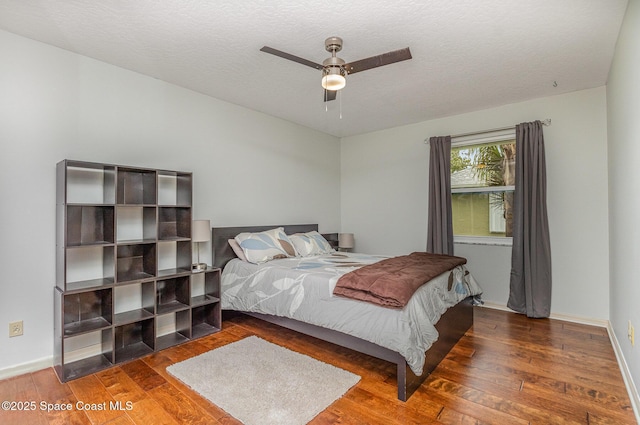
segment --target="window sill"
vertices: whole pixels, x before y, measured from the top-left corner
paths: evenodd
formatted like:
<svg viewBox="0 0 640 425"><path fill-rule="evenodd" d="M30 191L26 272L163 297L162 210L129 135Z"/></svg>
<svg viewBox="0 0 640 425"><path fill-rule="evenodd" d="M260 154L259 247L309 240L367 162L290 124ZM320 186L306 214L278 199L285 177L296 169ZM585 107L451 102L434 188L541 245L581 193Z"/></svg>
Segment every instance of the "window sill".
<svg viewBox="0 0 640 425"><path fill-rule="evenodd" d="M454 236L454 243L457 244L480 245L503 246L512 246L512 237L495 237L473 236Z"/></svg>

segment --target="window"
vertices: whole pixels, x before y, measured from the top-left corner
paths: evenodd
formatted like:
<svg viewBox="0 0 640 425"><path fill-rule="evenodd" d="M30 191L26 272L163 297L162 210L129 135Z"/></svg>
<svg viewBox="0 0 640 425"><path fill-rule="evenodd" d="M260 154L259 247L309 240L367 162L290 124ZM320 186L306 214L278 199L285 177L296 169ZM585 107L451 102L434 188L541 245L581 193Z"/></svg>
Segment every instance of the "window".
<svg viewBox="0 0 640 425"><path fill-rule="evenodd" d="M515 187L515 139L514 130L480 138L477 136L473 139L454 140L452 144L451 157L451 173L453 229L455 242L472 243L511 244L513 195Z"/></svg>

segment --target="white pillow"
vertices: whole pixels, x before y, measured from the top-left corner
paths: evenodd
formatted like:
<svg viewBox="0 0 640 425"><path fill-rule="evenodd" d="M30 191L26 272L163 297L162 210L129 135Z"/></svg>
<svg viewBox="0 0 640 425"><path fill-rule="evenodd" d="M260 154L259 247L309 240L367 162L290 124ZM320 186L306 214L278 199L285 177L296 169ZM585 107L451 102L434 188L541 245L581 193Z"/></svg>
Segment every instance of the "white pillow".
<svg viewBox="0 0 640 425"><path fill-rule="evenodd" d="M299 256L308 256L326 254L335 252L335 251L323 236L315 230L310 232L294 234L289 236L289 237Z"/></svg>
<svg viewBox="0 0 640 425"><path fill-rule="evenodd" d="M247 259L242 249L239 245L237 241L234 239L228 239L228 242L234 252L239 259L246 262L248 260Z"/></svg>
<svg viewBox="0 0 640 425"><path fill-rule="evenodd" d="M295 257L297 254L293 244L285 233L283 228L280 227L275 229L254 233L245 232L241 233L234 238L242 250L248 262L254 263L258 264L279 258Z"/></svg>

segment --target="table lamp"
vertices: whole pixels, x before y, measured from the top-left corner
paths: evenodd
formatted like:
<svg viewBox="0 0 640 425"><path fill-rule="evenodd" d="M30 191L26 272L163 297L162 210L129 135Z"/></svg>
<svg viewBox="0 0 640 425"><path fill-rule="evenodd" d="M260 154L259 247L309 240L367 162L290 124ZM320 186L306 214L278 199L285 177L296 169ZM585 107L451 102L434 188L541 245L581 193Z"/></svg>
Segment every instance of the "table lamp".
<svg viewBox="0 0 640 425"><path fill-rule="evenodd" d="M354 234L352 233L339 233L338 238L338 246L340 250L349 250L354 248Z"/></svg>
<svg viewBox="0 0 640 425"><path fill-rule="evenodd" d="M191 237L192 243L196 244L197 252L197 263L192 264L192 270L197 271L201 271L207 269L207 264L200 262L199 252L199 248L201 243L210 241L211 230L210 225L210 220L192 220L192 233Z"/></svg>

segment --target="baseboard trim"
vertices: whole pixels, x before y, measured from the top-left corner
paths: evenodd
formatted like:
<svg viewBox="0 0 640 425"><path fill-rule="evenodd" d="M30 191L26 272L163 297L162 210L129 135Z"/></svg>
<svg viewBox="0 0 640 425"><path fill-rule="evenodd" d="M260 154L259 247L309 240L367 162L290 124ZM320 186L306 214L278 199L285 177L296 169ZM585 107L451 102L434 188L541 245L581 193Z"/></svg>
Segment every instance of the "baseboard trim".
<svg viewBox="0 0 640 425"><path fill-rule="evenodd" d="M555 313L551 313L549 318L557 320L565 321L575 323L607 328L609 321L600 319L590 318L572 315ZM489 308L505 311L511 312L515 314L520 314L515 312L506 306L501 304L489 302L485 302L483 306Z"/></svg>
<svg viewBox="0 0 640 425"><path fill-rule="evenodd" d="M640 424L640 396L624 357L621 347L610 322L607 324L607 330L622 374L623 380L625 384L637 422Z"/></svg>
<svg viewBox="0 0 640 425"><path fill-rule="evenodd" d="M640 425L640 396L624 357L621 347L616 336L609 320L602 320L562 314L554 314L552 313L549 318L564 321L601 327L606 328L608 334L627 390L636 420ZM510 312L518 315L505 305L489 302L485 302L483 307Z"/></svg>
<svg viewBox="0 0 640 425"><path fill-rule="evenodd" d="M0 380L6 379L27 373L35 372L53 366L53 356L50 356L25 363L9 367L4 369L0 369Z"/></svg>

